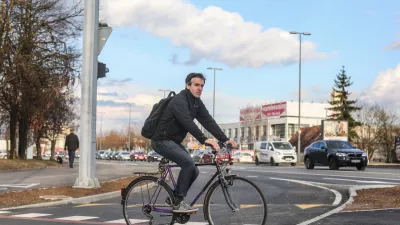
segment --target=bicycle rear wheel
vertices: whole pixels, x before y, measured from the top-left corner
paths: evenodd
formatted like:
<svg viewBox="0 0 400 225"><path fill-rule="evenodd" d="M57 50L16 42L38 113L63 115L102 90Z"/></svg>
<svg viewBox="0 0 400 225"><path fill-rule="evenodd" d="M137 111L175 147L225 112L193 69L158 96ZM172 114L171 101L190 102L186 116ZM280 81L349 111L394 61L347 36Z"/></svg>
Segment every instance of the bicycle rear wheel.
<svg viewBox="0 0 400 225"><path fill-rule="evenodd" d="M172 210L173 196L173 192L167 183L159 181L158 177L144 176L133 180L124 191L122 195L122 199L121 203L123 207L123 214L127 225L142 223L155 224L174 224L175 218Z"/></svg>
<svg viewBox="0 0 400 225"><path fill-rule="evenodd" d="M224 179L228 180L226 186L217 180L210 188L206 196L204 204L204 209L205 219L212 225L239 224L255 224L262 225L266 224L267 218L267 206L264 195L256 185L251 181L245 178L236 176L228 176ZM236 194L234 191L236 188Z"/></svg>

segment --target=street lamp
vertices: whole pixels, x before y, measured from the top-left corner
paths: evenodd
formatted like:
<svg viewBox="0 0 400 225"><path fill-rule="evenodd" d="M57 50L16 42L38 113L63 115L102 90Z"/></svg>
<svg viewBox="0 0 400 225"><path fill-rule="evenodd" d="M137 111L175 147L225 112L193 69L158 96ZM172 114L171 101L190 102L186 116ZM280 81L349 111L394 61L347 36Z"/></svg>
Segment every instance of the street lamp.
<svg viewBox="0 0 400 225"><path fill-rule="evenodd" d="M164 93L164 99L165 97L165 93L166 91L170 92L172 90L165 89L161 89L157 91L163 91Z"/></svg>
<svg viewBox="0 0 400 225"><path fill-rule="evenodd" d="M311 35L311 33L307 32L301 32L291 31L290 34L294 34L299 35L299 41L300 39L299 46L299 96L298 117L298 144L297 149L298 155L297 160L299 164L300 161L300 146L301 142L300 139L301 132L300 127L301 109L301 51L302 39L302 35Z"/></svg>
<svg viewBox="0 0 400 225"><path fill-rule="evenodd" d="M209 67L206 69L210 70L214 70L214 83L213 98L213 119L215 115L215 81L216 83L215 79L215 75L216 77L215 72L217 70L222 70L221 68L217 68Z"/></svg>

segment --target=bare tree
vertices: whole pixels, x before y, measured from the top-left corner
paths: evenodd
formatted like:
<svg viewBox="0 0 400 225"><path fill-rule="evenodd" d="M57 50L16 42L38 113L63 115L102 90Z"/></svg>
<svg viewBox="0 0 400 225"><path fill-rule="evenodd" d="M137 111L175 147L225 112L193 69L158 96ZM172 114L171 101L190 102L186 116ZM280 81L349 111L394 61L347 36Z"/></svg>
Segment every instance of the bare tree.
<svg viewBox="0 0 400 225"><path fill-rule="evenodd" d="M356 128L357 136L353 141L357 146L359 148L363 150L368 154L368 158L371 159L376 149L379 149L379 137L377 134L379 127L379 112L380 108L377 104L372 105L364 102L358 106L362 109L355 114L355 118L361 125Z"/></svg>
<svg viewBox="0 0 400 225"><path fill-rule="evenodd" d="M16 133L17 121L19 126L18 134L19 138L18 154L20 158L25 158L25 153L27 146L28 133L31 125L32 118L46 108L45 106L58 91L49 86L60 80L66 87L74 81L73 65L77 58L74 51L67 51L67 44L77 38L80 34L82 22L77 20L82 13L79 2L68 9L64 0L31 0L23 1L11 0L1 2L8 7L2 7L2 17L7 18L8 26L1 31L4 44L2 49L3 57L0 61L1 65L0 90L0 105L10 113L10 131L12 152L11 157L15 157L14 152L16 148Z"/></svg>
<svg viewBox="0 0 400 225"><path fill-rule="evenodd" d="M393 162L393 160L394 138L399 129L398 126L398 120L399 118L397 116L394 112L389 110L382 107L381 107L377 110L378 126L377 132L376 134L378 138L378 142L379 144L384 150L386 154L386 163Z"/></svg>

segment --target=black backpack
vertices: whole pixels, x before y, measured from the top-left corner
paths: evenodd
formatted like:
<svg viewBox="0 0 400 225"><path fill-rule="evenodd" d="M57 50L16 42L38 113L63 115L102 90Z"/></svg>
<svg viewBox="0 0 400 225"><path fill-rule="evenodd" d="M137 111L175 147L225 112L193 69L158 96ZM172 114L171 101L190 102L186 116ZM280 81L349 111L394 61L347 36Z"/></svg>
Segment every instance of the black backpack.
<svg viewBox="0 0 400 225"><path fill-rule="evenodd" d="M141 135L146 138L151 139L151 138L154 134L156 128L158 124L160 118L165 108L168 104L173 98L176 95L174 91L171 91L168 96L167 98L161 99L158 103L154 104L153 108L152 109L148 118L146 119L141 131Z"/></svg>

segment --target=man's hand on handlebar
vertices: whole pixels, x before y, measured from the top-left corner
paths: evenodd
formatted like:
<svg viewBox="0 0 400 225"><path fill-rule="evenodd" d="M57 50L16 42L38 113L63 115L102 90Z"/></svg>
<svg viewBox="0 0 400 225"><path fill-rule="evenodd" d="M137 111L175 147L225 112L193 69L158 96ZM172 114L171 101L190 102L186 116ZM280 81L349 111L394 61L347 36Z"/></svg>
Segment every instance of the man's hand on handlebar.
<svg viewBox="0 0 400 225"><path fill-rule="evenodd" d="M209 139L205 141L205 144L210 145L215 151L219 151L220 149L220 148L217 142L211 139Z"/></svg>
<svg viewBox="0 0 400 225"><path fill-rule="evenodd" d="M237 148L237 143L236 142L232 140L229 140L225 142L225 144L233 146L231 147L235 149Z"/></svg>

